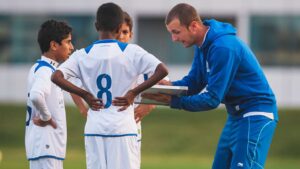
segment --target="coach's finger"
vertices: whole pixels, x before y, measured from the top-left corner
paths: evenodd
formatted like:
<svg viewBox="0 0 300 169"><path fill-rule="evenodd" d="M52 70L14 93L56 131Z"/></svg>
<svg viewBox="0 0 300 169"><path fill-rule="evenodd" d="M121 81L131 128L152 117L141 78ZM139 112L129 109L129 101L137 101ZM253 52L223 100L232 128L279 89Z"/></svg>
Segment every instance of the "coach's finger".
<svg viewBox="0 0 300 169"><path fill-rule="evenodd" d="M155 97L156 99L159 95L160 94L155 94L143 93L141 96L144 98L155 100Z"/></svg>

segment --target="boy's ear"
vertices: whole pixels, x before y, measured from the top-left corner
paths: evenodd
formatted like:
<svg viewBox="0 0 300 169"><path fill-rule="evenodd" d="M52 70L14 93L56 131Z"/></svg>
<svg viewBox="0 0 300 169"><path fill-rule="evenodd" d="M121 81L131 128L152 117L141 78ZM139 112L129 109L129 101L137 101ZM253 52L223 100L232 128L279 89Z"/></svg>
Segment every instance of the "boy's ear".
<svg viewBox="0 0 300 169"><path fill-rule="evenodd" d="M99 26L98 22L95 22L95 27L98 32L99 30Z"/></svg>
<svg viewBox="0 0 300 169"><path fill-rule="evenodd" d="M50 44L49 49L53 50L54 52L57 48L58 43L52 40L51 42L50 40Z"/></svg>

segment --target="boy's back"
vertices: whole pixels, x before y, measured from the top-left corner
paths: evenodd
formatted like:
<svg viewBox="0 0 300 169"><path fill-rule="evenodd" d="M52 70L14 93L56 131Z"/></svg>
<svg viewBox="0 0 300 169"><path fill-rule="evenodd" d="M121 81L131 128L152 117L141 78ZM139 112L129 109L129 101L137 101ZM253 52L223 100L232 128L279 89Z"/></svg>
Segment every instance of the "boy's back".
<svg viewBox="0 0 300 169"><path fill-rule="evenodd" d="M52 81L65 90L73 93L81 97L86 101L90 108L87 114L87 120L85 130L85 145L87 161L87 169L101 168L112 169L139 169L140 167L137 149L137 129L134 118L134 113L132 105L135 97L140 93L158 82L168 74L166 67L156 58L141 48L135 45L126 44L116 41L118 30L123 21L123 11L119 6L113 3L106 3L98 7L95 26L99 34L99 40L86 48L75 52L66 62L62 64L52 76ZM154 73L150 78L138 86L134 87L139 74L147 74L151 72ZM82 85L86 90L79 88L64 78L75 77L81 79Z"/></svg>
<svg viewBox="0 0 300 169"><path fill-rule="evenodd" d="M65 78L74 77L81 79L84 88L93 95L103 99L104 108L99 111L94 111L90 109L88 113L88 117L85 129L85 135L103 135L107 136L128 135L136 135L137 133L136 125L134 119L134 113L133 106L129 106L125 111L118 112L119 107L113 106L112 101L113 98L125 95L129 90L135 87L137 79L140 74L146 74L154 72L160 61L140 47L136 45L122 43L116 40L106 39L108 40L100 40L95 42L86 48L77 51L63 64L59 68L64 74Z"/></svg>

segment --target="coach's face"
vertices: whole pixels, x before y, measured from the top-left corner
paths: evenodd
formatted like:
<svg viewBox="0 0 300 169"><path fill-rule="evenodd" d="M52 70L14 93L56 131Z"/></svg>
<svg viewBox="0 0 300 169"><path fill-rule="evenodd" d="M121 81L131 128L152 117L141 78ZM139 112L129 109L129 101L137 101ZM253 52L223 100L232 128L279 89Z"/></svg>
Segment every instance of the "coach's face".
<svg viewBox="0 0 300 169"><path fill-rule="evenodd" d="M186 26L181 24L179 20L180 19L174 18L170 23L166 25L167 29L170 33L172 38L172 41L176 42L180 42L182 43L184 47L189 47L195 44L195 35L192 29L191 30L191 25L187 27Z"/></svg>
<svg viewBox="0 0 300 169"><path fill-rule="evenodd" d="M66 37L68 38L63 39L61 42L61 44L58 44L56 50L57 57L56 58L59 63L61 63L65 61L70 56L74 49L73 45L71 41L72 40L72 36L71 33Z"/></svg>

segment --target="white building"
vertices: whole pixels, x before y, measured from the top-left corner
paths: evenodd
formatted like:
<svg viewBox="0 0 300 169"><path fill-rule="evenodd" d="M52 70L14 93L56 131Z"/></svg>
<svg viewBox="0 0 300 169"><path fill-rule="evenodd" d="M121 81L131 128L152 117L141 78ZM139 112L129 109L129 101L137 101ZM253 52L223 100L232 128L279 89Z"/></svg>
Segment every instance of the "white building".
<svg viewBox="0 0 300 169"><path fill-rule="evenodd" d="M247 43L248 43L257 55L262 64L267 77L275 93L280 106L296 107L300 106L299 90L300 82L300 0L247 0L229 0L225 1L219 0L188 0L184 1L172 0L115 0L114 2L118 4L132 16L134 23L134 41L156 55L169 66L171 79L175 80L180 78L188 72L192 60L193 54L191 49L184 49L181 45L172 43L168 33L164 27L164 17L171 8L178 3L185 2L194 6L199 12L201 17L206 18L214 18L230 22L237 27L239 36ZM27 73L30 67L33 63L40 55L38 46L36 42L36 36L37 30L40 24L47 19L52 18L57 18L66 20L70 23L74 30L75 45L79 47L83 47L97 38L97 35L93 27L94 17L98 6L103 3L110 1L92 0L50 0L0 0L0 96L0 102L25 102L26 98L26 83Z"/></svg>

